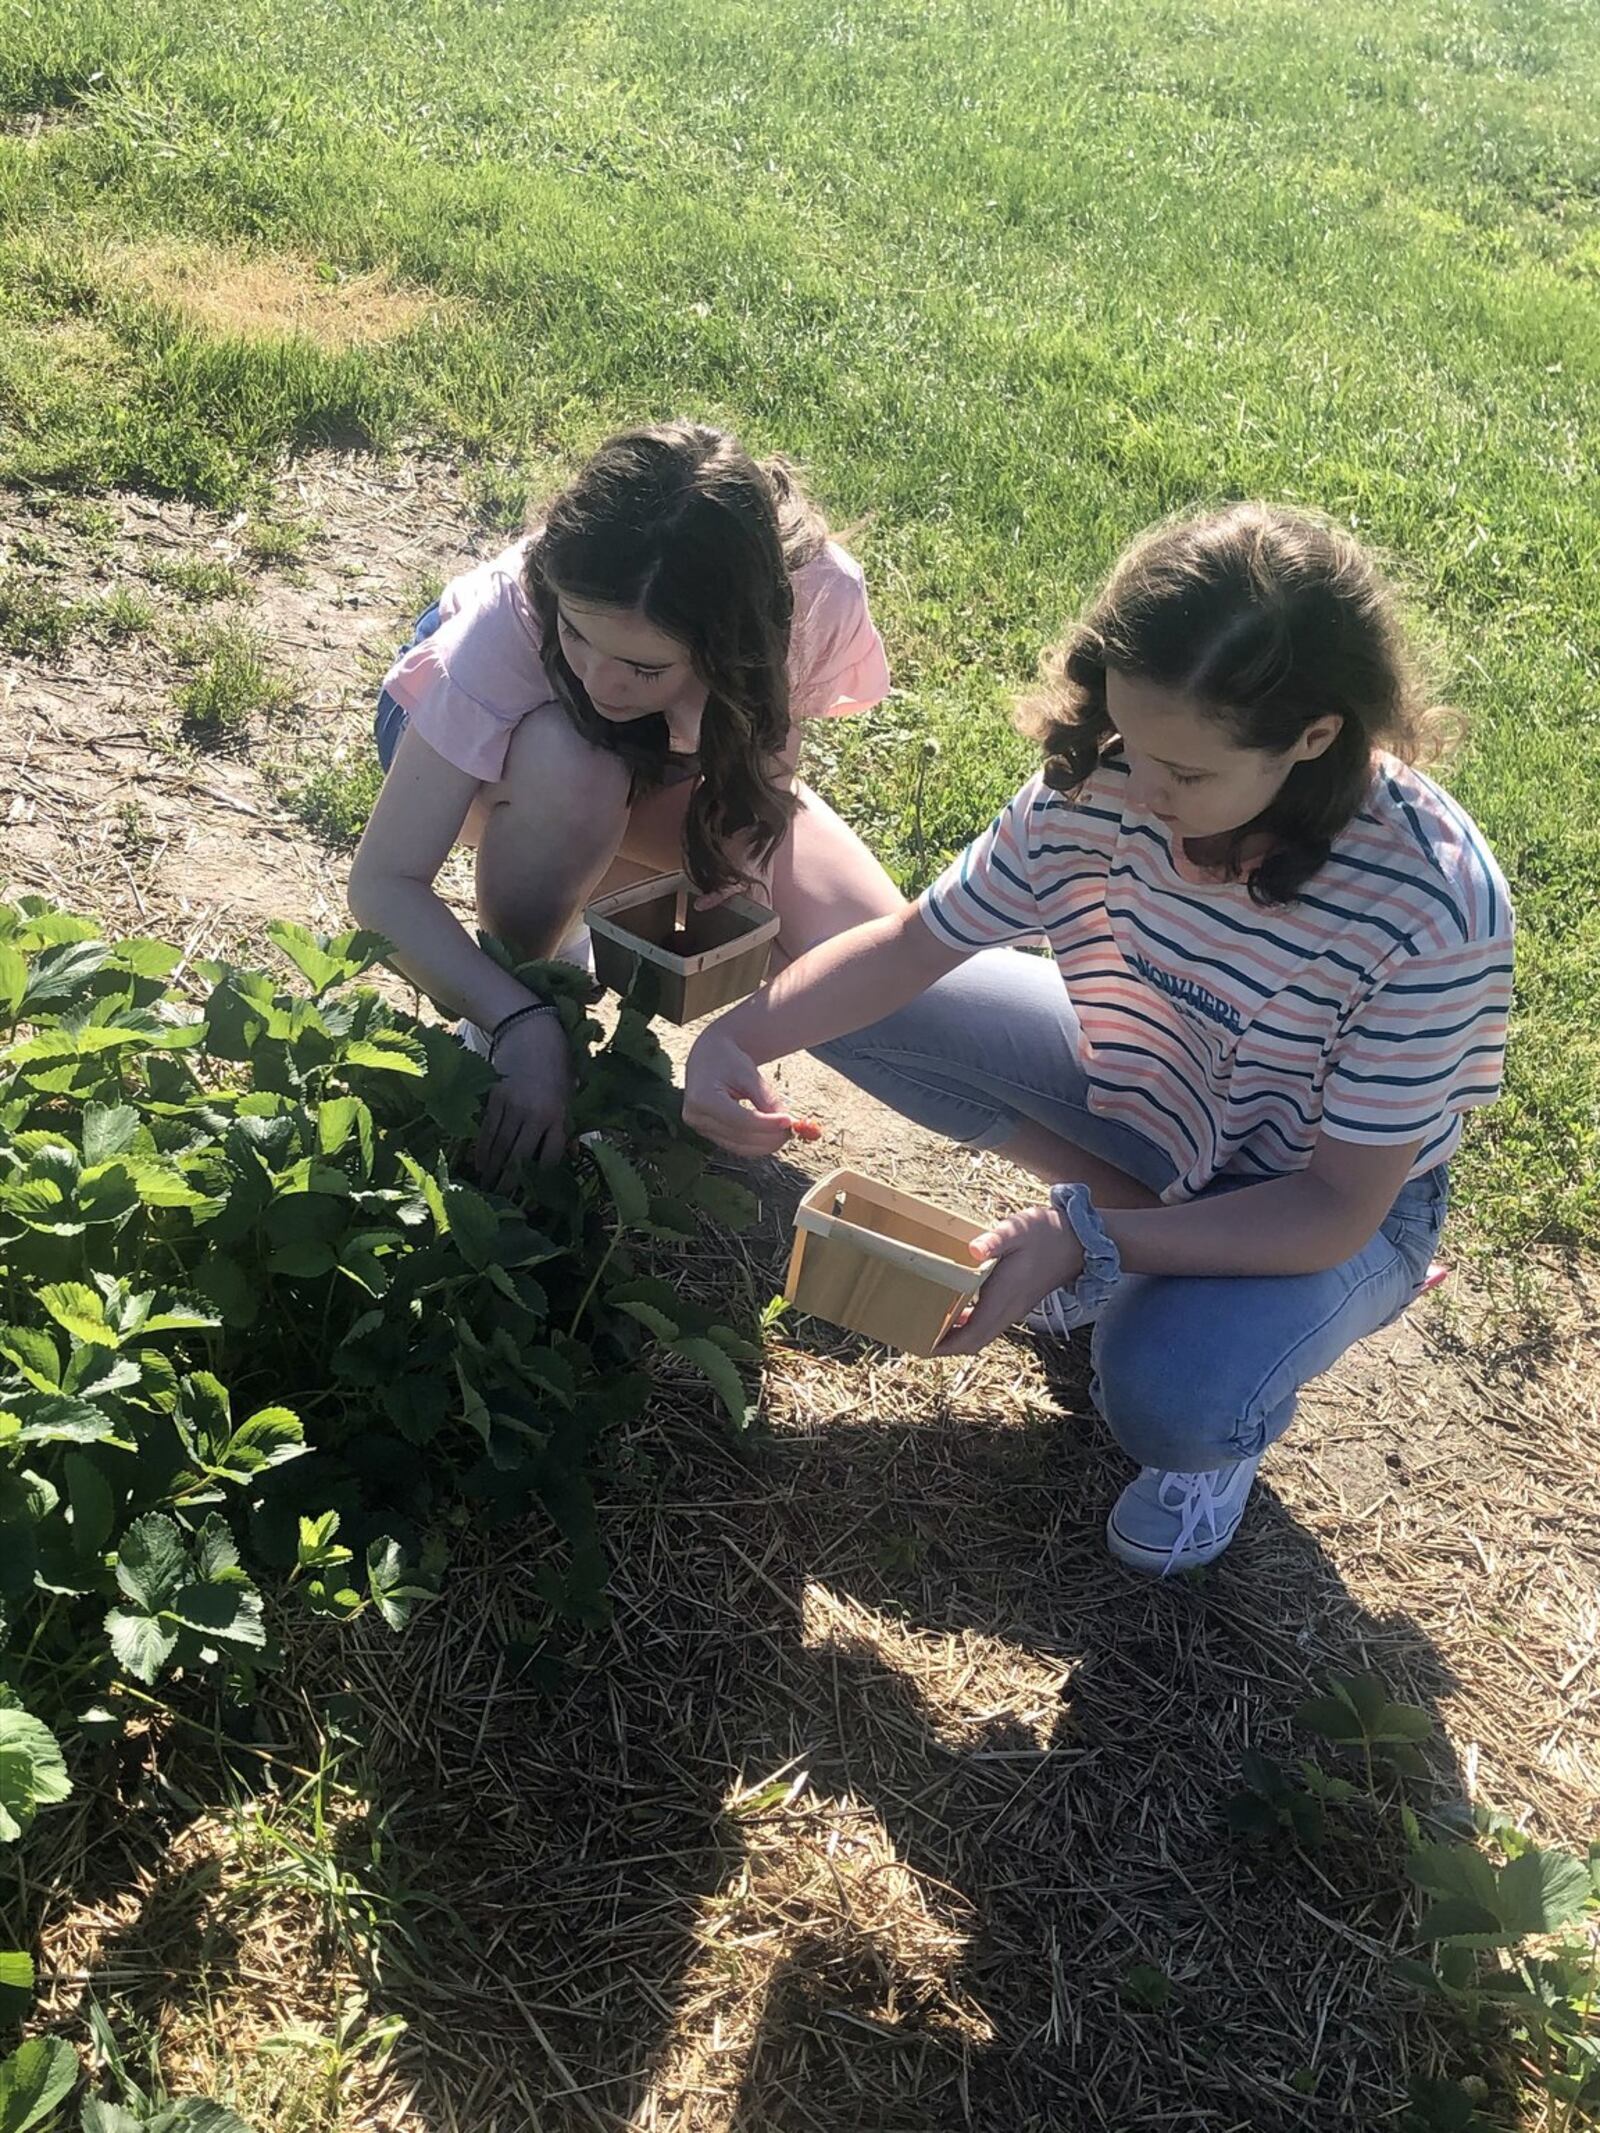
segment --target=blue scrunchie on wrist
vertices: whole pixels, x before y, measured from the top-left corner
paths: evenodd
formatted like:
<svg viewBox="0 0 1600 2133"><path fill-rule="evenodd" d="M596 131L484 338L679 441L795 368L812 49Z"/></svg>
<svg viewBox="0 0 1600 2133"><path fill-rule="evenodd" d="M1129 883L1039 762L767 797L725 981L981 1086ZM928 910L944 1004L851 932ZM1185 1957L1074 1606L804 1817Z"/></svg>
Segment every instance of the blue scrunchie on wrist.
<svg viewBox="0 0 1600 2133"><path fill-rule="evenodd" d="M1083 1247L1084 1263L1082 1274L1069 1292L1084 1320L1098 1312L1115 1288L1121 1276L1121 1264L1116 1245L1107 1234L1085 1183L1075 1182L1053 1186L1050 1193L1050 1204L1067 1222Z"/></svg>

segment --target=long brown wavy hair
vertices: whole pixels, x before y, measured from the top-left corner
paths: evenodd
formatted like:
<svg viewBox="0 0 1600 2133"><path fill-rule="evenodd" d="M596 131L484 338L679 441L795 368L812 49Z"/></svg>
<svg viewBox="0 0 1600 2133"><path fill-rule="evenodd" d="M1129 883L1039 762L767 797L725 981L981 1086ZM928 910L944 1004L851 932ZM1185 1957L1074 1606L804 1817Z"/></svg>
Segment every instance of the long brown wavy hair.
<svg viewBox="0 0 1600 2133"><path fill-rule="evenodd" d="M1294 766L1267 811L1234 832L1222 864L1230 878L1240 878L1245 841L1267 830L1276 842L1248 877L1249 894L1258 905L1287 905L1326 861L1334 841L1366 799L1378 748L1409 761L1433 752L1451 715L1431 708L1400 624L1395 594L1356 540L1308 513L1255 501L1151 528L1125 552L1082 620L1045 662L1043 689L1022 706L1017 723L1044 749L1043 779L1054 789L1072 794L1121 743L1107 711L1106 670L1149 681L1189 698L1224 724L1235 744L1275 754L1286 752L1314 721L1335 713L1343 724L1325 753Z"/></svg>
<svg viewBox="0 0 1600 2133"><path fill-rule="evenodd" d="M661 784L671 764L667 721L658 713L620 724L600 718L562 652L557 624L558 592L578 602L639 610L652 626L687 646L695 673L708 689L698 749L700 775L689 800L684 837L686 871L707 892L749 879L729 849L742 836L757 864L768 859L786 831L795 801L775 783L774 760L787 742L790 725L788 658L794 611L793 573L821 551L828 528L782 460L755 461L729 433L684 419L614 435L549 505L539 535L529 545L524 581L542 632L543 662L569 716L585 737L625 758L638 793Z"/></svg>

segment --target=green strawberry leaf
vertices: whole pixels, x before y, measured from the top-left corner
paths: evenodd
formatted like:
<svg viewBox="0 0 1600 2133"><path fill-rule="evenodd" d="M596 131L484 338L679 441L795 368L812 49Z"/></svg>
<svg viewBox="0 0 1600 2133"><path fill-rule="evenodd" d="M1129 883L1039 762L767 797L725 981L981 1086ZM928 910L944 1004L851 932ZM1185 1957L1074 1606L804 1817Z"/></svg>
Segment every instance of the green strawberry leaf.
<svg viewBox="0 0 1600 2133"><path fill-rule="evenodd" d="M624 1227L643 1227L650 1219L650 1194L644 1178L632 1162L612 1142L597 1134L586 1139L584 1145L605 1179L620 1221Z"/></svg>
<svg viewBox="0 0 1600 2133"><path fill-rule="evenodd" d="M167 1607L180 1584L189 1576L189 1563L181 1534L174 1520L161 1513L149 1513L134 1522L125 1532L117 1555L116 1576L120 1590L149 1614Z"/></svg>
<svg viewBox="0 0 1600 2133"><path fill-rule="evenodd" d="M706 1377L725 1407L736 1429L744 1429L748 1420L748 1409L742 1382L732 1362L719 1346L707 1339L681 1336L666 1342L671 1351L693 1365Z"/></svg>
<svg viewBox="0 0 1600 2133"><path fill-rule="evenodd" d="M111 1611L106 1618L105 1626L114 1656L125 1671L147 1686L152 1685L176 1648L179 1634L178 1624L165 1622L152 1615L119 1608Z"/></svg>
<svg viewBox="0 0 1600 2133"><path fill-rule="evenodd" d="M62 1803L70 1794L71 1786L59 1744L44 1723L15 1705L0 1705L0 1841L14 1841L30 1826L39 1808Z"/></svg>
<svg viewBox="0 0 1600 2133"><path fill-rule="evenodd" d="M28 2040L0 2064L0 2133L27 2133L51 2119L79 2080L80 2068L76 2052L60 2038L41 2037Z"/></svg>

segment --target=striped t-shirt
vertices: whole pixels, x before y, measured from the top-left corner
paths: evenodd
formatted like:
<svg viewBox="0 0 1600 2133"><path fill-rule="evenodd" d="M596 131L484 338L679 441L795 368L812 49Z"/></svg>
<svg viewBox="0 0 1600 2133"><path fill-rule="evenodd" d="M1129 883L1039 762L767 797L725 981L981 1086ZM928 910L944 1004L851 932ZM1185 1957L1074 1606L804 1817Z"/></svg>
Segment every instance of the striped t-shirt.
<svg viewBox="0 0 1600 2133"><path fill-rule="evenodd" d="M1441 789L1415 770L1380 755L1366 802L1290 906L1257 907L1244 884L1201 873L1153 815L1124 806L1127 764L1105 760L1076 796L1061 796L1034 779L922 897L922 913L940 938L965 951L1047 935L1079 1021L1092 1110L1131 1127L1168 1154L1178 1172L1164 1199L1186 1199L1218 1174L1281 1175L1306 1167L1320 1134L1371 1145L1420 1143L1410 1176L1444 1162L1458 1145L1464 1110L1493 1100L1500 1087L1512 969L1512 914L1504 880L1477 827Z"/></svg>

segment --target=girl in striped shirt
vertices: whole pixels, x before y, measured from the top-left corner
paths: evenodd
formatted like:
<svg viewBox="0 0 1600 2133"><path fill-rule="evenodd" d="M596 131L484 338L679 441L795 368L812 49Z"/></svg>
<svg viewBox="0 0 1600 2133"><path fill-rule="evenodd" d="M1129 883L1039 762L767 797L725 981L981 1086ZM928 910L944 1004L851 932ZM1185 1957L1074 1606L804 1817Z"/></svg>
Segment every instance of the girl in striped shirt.
<svg viewBox="0 0 1600 2133"><path fill-rule="evenodd" d="M1050 1335L1093 1323L1094 1400L1139 1470L1109 1514L1108 1545L1132 1567L1160 1573L1210 1562L1232 1541L1264 1450L1289 1427L1298 1389L1417 1295L1438 1237L1464 1112L1498 1093L1511 979L1512 916L1504 880L1478 829L1439 786L1410 766L1432 723L1402 643L1391 594L1357 543L1303 514L1253 503L1148 532L1121 560L1089 612L1052 659L1024 725L1043 744L1044 768L919 900L818 946L704 1032L687 1065L685 1119L730 1149L753 1155L781 1147L792 1123L760 1066L806 1047L900 1112L971 1147L999 1151L1051 1184L1047 1204L1011 1216L973 1247L995 1266L946 1353L972 1353L1017 1320ZM1044 934L1054 960L1007 950Z"/></svg>

